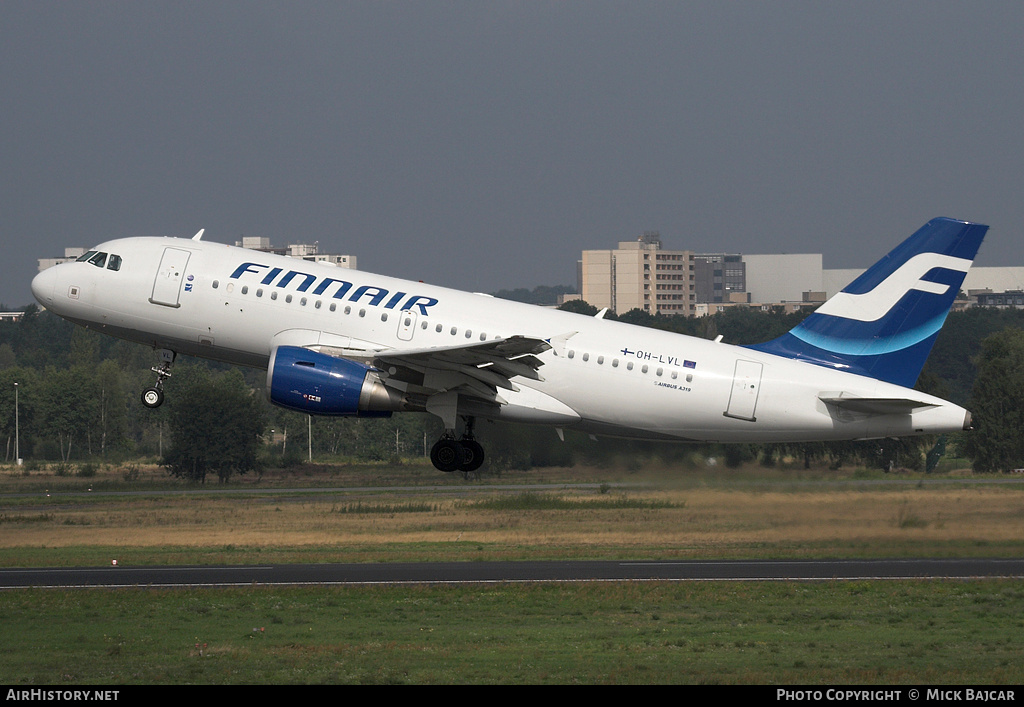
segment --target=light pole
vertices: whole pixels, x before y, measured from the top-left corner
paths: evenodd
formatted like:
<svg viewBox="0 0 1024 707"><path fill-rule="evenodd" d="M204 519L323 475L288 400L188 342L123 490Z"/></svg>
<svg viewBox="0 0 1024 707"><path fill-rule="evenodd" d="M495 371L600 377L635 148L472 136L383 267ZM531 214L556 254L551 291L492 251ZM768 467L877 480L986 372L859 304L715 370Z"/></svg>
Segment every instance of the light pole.
<svg viewBox="0 0 1024 707"><path fill-rule="evenodd" d="M20 466L22 462L20 455L19 438L20 438L19 419L18 390L18 383L14 382L15 392L16 429L15 452L16 465Z"/></svg>

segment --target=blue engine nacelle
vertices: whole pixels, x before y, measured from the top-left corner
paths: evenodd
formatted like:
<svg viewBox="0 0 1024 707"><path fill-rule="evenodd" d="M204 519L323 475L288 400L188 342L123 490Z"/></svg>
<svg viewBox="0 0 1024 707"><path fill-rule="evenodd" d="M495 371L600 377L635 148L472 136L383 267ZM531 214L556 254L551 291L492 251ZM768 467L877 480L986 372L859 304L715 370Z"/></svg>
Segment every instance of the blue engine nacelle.
<svg viewBox="0 0 1024 707"><path fill-rule="evenodd" d="M267 383L268 397L273 403L286 408L309 414L341 416L390 417L393 410L401 409L402 401L398 394L386 388L373 368L352 360L336 357L295 346L280 346L272 351L268 368Z"/></svg>

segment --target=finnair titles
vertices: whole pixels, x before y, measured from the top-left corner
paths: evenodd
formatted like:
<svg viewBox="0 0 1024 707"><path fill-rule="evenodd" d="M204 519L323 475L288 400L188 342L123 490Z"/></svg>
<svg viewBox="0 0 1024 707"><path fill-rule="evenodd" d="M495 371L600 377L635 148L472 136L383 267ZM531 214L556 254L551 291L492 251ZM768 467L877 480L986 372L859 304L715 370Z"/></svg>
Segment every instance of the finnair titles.
<svg viewBox="0 0 1024 707"><path fill-rule="evenodd" d="M319 277L312 274L265 265L252 262L243 263L230 275L230 279L239 279L248 272L260 276L262 268L268 270L259 282L263 285L270 285L284 289L299 277L296 292L307 292L313 284L318 283L310 294L317 296L324 295L332 285L338 286L330 296L334 299L344 299L353 287L353 283L328 277ZM416 310L419 314L426 315L429 307L438 303L437 299L420 295L409 295L405 292L390 293L387 289L370 285L363 285L355 289L347 300L358 303L364 296L369 304L376 307L381 305L386 309L395 309L401 304L400 310Z"/></svg>

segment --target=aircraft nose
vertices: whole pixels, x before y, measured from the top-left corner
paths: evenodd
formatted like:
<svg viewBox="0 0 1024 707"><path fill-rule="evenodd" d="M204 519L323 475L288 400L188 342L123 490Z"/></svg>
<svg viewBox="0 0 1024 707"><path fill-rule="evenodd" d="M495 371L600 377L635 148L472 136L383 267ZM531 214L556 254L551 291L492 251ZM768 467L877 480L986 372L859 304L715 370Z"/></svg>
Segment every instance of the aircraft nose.
<svg viewBox="0 0 1024 707"><path fill-rule="evenodd" d="M52 305L53 299L53 294L57 280L56 267L50 267L37 274L33 279L31 284L31 288L33 295L38 302L44 306Z"/></svg>

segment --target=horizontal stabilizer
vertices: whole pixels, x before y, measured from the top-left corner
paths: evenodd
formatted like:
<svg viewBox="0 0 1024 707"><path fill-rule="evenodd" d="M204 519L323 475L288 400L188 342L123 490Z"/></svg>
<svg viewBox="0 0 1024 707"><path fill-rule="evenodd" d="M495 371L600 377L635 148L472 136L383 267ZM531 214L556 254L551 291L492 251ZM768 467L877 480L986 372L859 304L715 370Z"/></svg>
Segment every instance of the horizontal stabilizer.
<svg viewBox="0 0 1024 707"><path fill-rule="evenodd" d="M930 407L936 407L932 403L906 398L857 397L844 393L821 393L818 398L823 402L853 412L874 415L899 414L909 414L915 410Z"/></svg>

